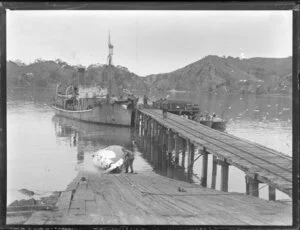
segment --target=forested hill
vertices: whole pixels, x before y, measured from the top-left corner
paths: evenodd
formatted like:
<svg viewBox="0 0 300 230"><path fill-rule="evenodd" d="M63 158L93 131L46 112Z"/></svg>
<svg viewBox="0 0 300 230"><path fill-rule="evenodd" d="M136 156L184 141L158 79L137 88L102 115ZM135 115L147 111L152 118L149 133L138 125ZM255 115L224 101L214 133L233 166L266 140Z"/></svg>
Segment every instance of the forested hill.
<svg viewBox="0 0 300 230"><path fill-rule="evenodd" d="M165 73L150 75L145 77L141 77L129 71L126 67L116 66L112 67L112 73L116 87L129 89L133 91L137 91L148 93L155 93L159 91L176 90L227 93L225 92L256 93L281 93L285 94L291 92L292 84L292 57L284 58L257 58L243 59L228 57L227 58L210 55L202 59L169 73ZM59 83L65 83L69 84L77 78L77 66L72 66L60 59L53 61L37 60L36 62L28 65L19 62L7 61L7 83L8 87L12 86L31 87L35 86L40 87L49 87L54 86ZM85 76L86 83L99 84L107 77L107 65L96 64L98 65L91 65L86 69Z"/></svg>
<svg viewBox="0 0 300 230"><path fill-rule="evenodd" d="M152 90L180 90L225 92L278 93L290 93L292 86L292 58L259 58L243 59L228 57L208 56L182 68L169 73L150 75L146 77L146 81Z"/></svg>
<svg viewBox="0 0 300 230"><path fill-rule="evenodd" d="M54 87L58 84L64 83L65 84L70 84L76 80L77 80L78 74L77 70L79 66L72 66L65 62L60 60L52 61L47 61L39 60L34 63L27 65L10 61L7 62L7 83L8 87L12 86L27 87ZM133 90L141 90L147 92L146 84L144 83L144 79L131 72L127 68L120 66L113 66L111 75L114 79L115 87ZM85 84L101 84L105 78L108 79L107 65L96 64L98 65L90 65L85 72Z"/></svg>

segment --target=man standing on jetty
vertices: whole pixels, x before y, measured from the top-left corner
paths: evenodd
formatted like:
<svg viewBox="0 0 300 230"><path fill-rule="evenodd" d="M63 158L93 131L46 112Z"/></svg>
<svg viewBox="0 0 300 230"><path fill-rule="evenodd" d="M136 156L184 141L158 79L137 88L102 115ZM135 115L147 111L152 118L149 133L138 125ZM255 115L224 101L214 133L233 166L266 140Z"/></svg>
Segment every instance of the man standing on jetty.
<svg viewBox="0 0 300 230"><path fill-rule="evenodd" d="M124 151L125 156L124 163L125 169L125 173L128 173L129 166L132 174L133 172L134 174L133 166L133 162L135 158L135 154L137 151L137 147L134 141L132 141L132 150L134 151L131 151L125 148L122 148L123 153Z"/></svg>
<svg viewBox="0 0 300 230"><path fill-rule="evenodd" d="M145 94L143 99L144 107L144 108L148 108L148 98L146 94Z"/></svg>

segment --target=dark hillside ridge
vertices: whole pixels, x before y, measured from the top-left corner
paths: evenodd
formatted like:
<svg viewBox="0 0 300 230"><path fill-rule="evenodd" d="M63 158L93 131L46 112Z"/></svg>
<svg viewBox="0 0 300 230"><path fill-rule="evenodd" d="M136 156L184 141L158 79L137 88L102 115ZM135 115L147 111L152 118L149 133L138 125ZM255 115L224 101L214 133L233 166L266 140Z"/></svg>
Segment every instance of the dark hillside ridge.
<svg viewBox="0 0 300 230"><path fill-rule="evenodd" d="M191 91L225 93L255 93L259 94L266 93L274 93L287 94L291 93L292 85L292 57L282 58L258 58L242 59L230 57L220 57L213 55L209 55L199 60L184 67L168 73L155 74L141 77L129 71L126 67L116 66L112 67L112 76L114 77L115 87L122 89L122 88L146 93L150 92L154 94L160 91L176 90L181 91ZM30 87L34 86L43 87L55 86L56 84L63 83L69 84L77 78L77 66L72 66L65 62L58 59L55 61L47 61L39 60L34 63L27 65L10 61L7 62L7 82L8 86L13 86ZM86 67L85 78L86 84L100 84L108 76L106 65L97 64Z"/></svg>
<svg viewBox="0 0 300 230"><path fill-rule="evenodd" d="M212 92L229 92L252 93L290 93L292 86L292 57L284 58L259 58L243 59L228 57L227 58L210 55L200 60L186 66L182 68L169 73L150 75L146 76L146 82L151 85L151 91L160 90L184 90Z"/></svg>

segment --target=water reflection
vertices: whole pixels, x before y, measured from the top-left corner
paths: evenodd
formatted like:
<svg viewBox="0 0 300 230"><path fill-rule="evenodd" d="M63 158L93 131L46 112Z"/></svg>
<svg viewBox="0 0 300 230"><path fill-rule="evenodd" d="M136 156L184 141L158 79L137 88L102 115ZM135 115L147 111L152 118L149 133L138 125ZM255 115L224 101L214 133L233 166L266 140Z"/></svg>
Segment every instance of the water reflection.
<svg viewBox="0 0 300 230"><path fill-rule="evenodd" d="M97 151L110 145L120 145L131 149L131 142L134 138L134 135L129 127L123 127L111 126L96 124L89 123L71 119L59 116L53 116L52 121L53 122L56 136L59 141L58 143L64 142L63 143L72 147L76 147L77 151L77 164L81 166L76 169L83 170L93 170L93 167L91 167L91 153Z"/></svg>

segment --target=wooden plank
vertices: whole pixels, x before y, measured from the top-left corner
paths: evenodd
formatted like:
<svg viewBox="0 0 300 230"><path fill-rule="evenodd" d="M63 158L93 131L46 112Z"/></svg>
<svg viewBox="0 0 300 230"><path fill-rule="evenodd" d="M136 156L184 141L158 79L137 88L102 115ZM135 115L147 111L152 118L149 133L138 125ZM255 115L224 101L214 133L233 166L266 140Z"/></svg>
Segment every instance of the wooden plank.
<svg viewBox="0 0 300 230"><path fill-rule="evenodd" d="M204 129L206 133L211 133L213 137L214 136L218 136L221 137L226 138L225 141L229 141L233 142L235 141L241 145L255 146L257 150L258 149L262 149L265 151L267 151L273 154L275 154L283 158L285 158L291 160L291 157L284 155L281 153L274 150L250 141L239 138L233 135L228 134L223 132L219 132L215 130L202 125L193 121L189 120L185 120L185 123L187 123L187 125L192 125L192 127L195 127L196 124L198 130L203 130ZM175 118L181 119L180 118L180 117L173 115L171 115ZM198 128L199 125L202 128L200 129Z"/></svg>
<svg viewBox="0 0 300 230"><path fill-rule="evenodd" d="M42 211L37 212L33 213L33 214L25 223L25 225L42 225L46 224L46 223L50 218L51 220L52 214L52 212Z"/></svg>
<svg viewBox="0 0 300 230"><path fill-rule="evenodd" d="M60 224L125 224L147 224L151 225L156 224L178 224L197 225L218 224L223 225L234 224L271 225L276 218L277 224L283 223L292 224L292 206L276 202L270 202L252 197L234 193L226 193L205 188L198 185L176 180L158 175L151 171L132 175L124 174L118 174L100 175L91 173L85 175L88 181L88 185L85 190L79 198L82 200L87 200L86 194L95 194L96 198L94 201L85 201L85 209L86 213L81 213L76 210L68 213L67 219L61 220ZM187 192L179 192L178 187L184 188ZM56 224L52 218L49 223ZM78 186L78 189L82 190L82 186Z"/></svg>
<svg viewBox="0 0 300 230"><path fill-rule="evenodd" d="M71 191L65 191L61 193L59 198L56 204L56 205L60 211L67 212L69 209L72 197L73 192Z"/></svg>
<svg viewBox="0 0 300 230"><path fill-rule="evenodd" d="M8 206L7 208L7 212L11 212L28 211L39 211L43 210L52 211L58 209L54 206L48 205L27 205L23 206Z"/></svg>

